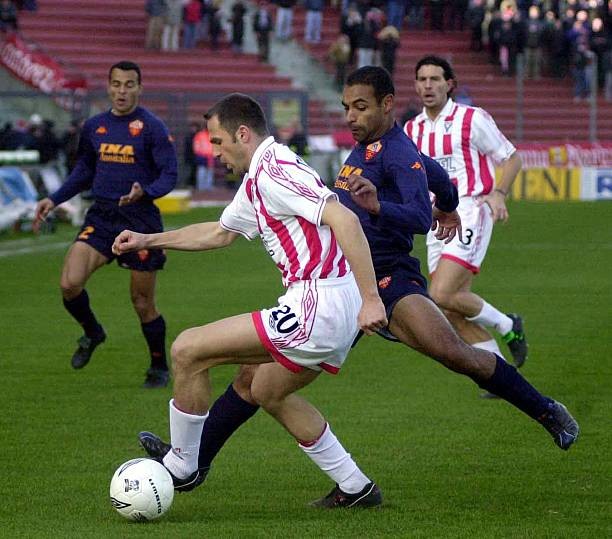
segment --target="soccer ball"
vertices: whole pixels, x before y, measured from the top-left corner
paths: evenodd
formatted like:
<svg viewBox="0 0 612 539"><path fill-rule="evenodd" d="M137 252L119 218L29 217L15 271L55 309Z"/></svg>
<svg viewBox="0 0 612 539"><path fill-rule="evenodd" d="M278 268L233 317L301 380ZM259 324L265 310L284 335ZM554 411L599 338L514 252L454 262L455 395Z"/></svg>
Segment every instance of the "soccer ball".
<svg viewBox="0 0 612 539"><path fill-rule="evenodd" d="M136 521L147 521L157 519L167 511L172 504L174 493L172 478L164 466L157 461L145 458L138 458L127 461L118 468L112 478L110 485L110 500L113 507L125 518Z"/></svg>

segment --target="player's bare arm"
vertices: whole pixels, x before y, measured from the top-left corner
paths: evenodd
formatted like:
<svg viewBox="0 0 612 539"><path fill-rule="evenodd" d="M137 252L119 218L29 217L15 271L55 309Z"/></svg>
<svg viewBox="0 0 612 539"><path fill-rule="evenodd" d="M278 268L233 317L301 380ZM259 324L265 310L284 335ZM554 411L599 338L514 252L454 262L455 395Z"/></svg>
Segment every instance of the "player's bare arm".
<svg viewBox="0 0 612 539"><path fill-rule="evenodd" d="M331 228L339 244L351 267L363 301L358 320L359 326L368 336L388 325L384 306L378 294L375 275L368 244L358 219L355 214L334 199L328 199L324 208L321 222Z"/></svg>
<svg viewBox="0 0 612 539"><path fill-rule="evenodd" d="M378 215L380 211L380 204L378 199L376 186L365 177L355 174L351 174L347 179L347 181L353 200L360 206L370 213L376 215Z"/></svg>
<svg viewBox="0 0 612 539"><path fill-rule="evenodd" d="M139 200L143 196L144 192L143 188L138 182L134 182L129 193L120 197L118 204L120 206L131 204Z"/></svg>
<svg viewBox="0 0 612 539"><path fill-rule="evenodd" d="M518 153L519 152L515 152L505 161L501 164L501 178L499 183L496 188L486 195L481 195L479 198L480 203L487 203L491 209L493 215L494 221L507 221L509 216L505 202L507 196L516 178L522 167L522 161Z"/></svg>
<svg viewBox="0 0 612 539"><path fill-rule="evenodd" d="M462 232L461 219L457 211L445 212L434 206L432 210L432 225L431 230L436 232L435 237L439 240L444 240L445 243L450 243L458 233L459 239L462 239Z"/></svg>
<svg viewBox="0 0 612 539"><path fill-rule="evenodd" d="M238 234L226 230L217 222L210 222L191 225L176 230L153 234L142 234L128 230L121 232L116 238L112 248L114 253L118 255L129 252L155 248L191 251L197 251L213 249L227 246L237 238Z"/></svg>

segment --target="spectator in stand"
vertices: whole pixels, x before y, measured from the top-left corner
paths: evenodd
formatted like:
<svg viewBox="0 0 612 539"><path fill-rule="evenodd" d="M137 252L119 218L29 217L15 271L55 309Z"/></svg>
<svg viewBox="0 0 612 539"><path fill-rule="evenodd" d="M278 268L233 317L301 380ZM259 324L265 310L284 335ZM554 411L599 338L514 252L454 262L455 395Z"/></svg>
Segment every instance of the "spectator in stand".
<svg viewBox="0 0 612 539"><path fill-rule="evenodd" d="M411 29L422 29L424 26L424 9L423 0L407 0L407 5L408 27Z"/></svg>
<svg viewBox="0 0 612 539"><path fill-rule="evenodd" d="M393 77L395 65L397 49L400 47L400 35L398 29L394 26L390 25L383 28L378 35L382 67L387 70L392 77Z"/></svg>
<svg viewBox="0 0 612 539"><path fill-rule="evenodd" d="M383 28L384 13L376 7L373 7L368 10L364 19L363 29L359 38L357 53L357 66L358 68L370 65L378 65L378 60L377 56L378 48L378 32Z"/></svg>
<svg viewBox="0 0 612 539"><path fill-rule="evenodd" d="M211 50L216 51L219 47L219 40L222 30L222 18L220 8L220 3L215 1L211 4L209 12L209 26L210 44Z"/></svg>
<svg viewBox="0 0 612 539"><path fill-rule="evenodd" d="M179 36L183 18L183 12L184 4L183 0L165 0L167 7L164 17L164 23L162 35L162 41L161 48L165 51L177 51L179 48Z"/></svg>
<svg viewBox="0 0 612 539"><path fill-rule="evenodd" d="M350 53L349 64L353 65L355 61L355 54L359 44L360 37L363 31L363 18L356 5L353 1L349 6L345 14L343 14L341 21L341 33L348 35L350 46Z"/></svg>
<svg viewBox="0 0 612 539"><path fill-rule="evenodd" d="M386 10L387 21L388 25L394 26L399 33L402 28L404 19L406 15L407 7L407 0L388 0Z"/></svg>
<svg viewBox="0 0 612 539"><path fill-rule="evenodd" d="M300 122L296 121L293 125L293 131L286 144L290 149L300 157L304 158L308 157L310 153L310 149L308 145L308 139L305 132L303 127Z"/></svg>
<svg viewBox="0 0 612 539"><path fill-rule="evenodd" d="M4 33L17 30L18 26L17 9L12 0L0 0L0 32Z"/></svg>
<svg viewBox="0 0 612 539"><path fill-rule="evenodd" d="M195 135L202 129L198 122L191 122L189 126L189 130L184 139L183 152L183 157L186 171L185 182L189 187L195 187L196 183L196 160L193 148L193 143Z"/></svg>
<svg viewBox="0 0 612 539"><path fill-rule="evenodd" d="M247 10L242 0L237 0L233 5L231 9L231 16L230 21L232 32L231 46L234 52L241 53L243 49L243 45L245 24L245 17Z"/></svg>
<svg viewBox="0 0 612 539"><path fill-rule="evenodd" d="M529 6L528 17L525 29L526 33L525 50L525 59L526 77L538 80L541 76L542 62L542 52L544 24L540 17L540 9L535 5Z"/></svg>
<svg viewBox="0 0 612 539"><path fill-rule="evenodd" d="M501 10L494 10L489 21L487 29L487 35L489 54L489 60L491 64L499 64L499 44L498 39L502 21L501 16Z"/></svg>
<svg viewBox="0 0 612 539"><path fill-rule="evenodd" d="M305 0L304 5L306 12L306 18L304 38L304 42L313 44L320 43L321 39L321 31L323 16L324 4L325 4L324 0Z"/></svg>
<svg viewBox="0 0 612 539"><path fill-rule="evenodd" d="M209 191L213 189L214 179L214 159L213 150L208 131L205 127L199 131L194 135L193 142L193 152L195 157L196 169L196 183L198 191Z"/></svg>
<svg viewBox="0 0 612 539"><path fill-rule="evenodd" d="M444 29L444 15L446 0L429 0L430 18L430 27L432 30L443 31Z"/></svg>
<svg viewBox="0 0 612 539"><path fill-rule="evenodd" d="M328 52L328 58L335 64L335 84L337 91L341 92L344 85L346 74L346 68L350 61L351 52L350 39L346 34L341 34L331 45Z"/></svg>
<svg viewBox="0 0 612 539"><path fill-rule="evenodd" d="M550 10L545 13L542 35L543 65L546 75L559 78L563 76L563 66L565 62L561 55L564 47L564 38L560 20L555 15L554 11Z"/></svg>
<svg viewBox="0 0 612 539"><path fill-rule="evenodd" d="M576 47L573 57L573 67L572 71L574 82L574 102L578 102L589 97L591 90L591 79L594 60L594 54L584 43L580 42Z"/></svg>
<svg viewBox="0 0 612 539"><path fill-rule="evenodd" d="M483 45L482 41L483 35L482 30L482 26L485 19L485 8L483 4L483 0L472 0L471 4L466 15L466 20L471 32L470 50L478 52L482 51Z"/></svg>
<svg viewBox="0 0 612 539"><path fill-rule="evenodd" d="M146 36L145 43L145 48L150 49L155 49L159 50L161 47L161 40L164 23L164 19L166 11L166 4L165 0L147 0L145 6L145 11L148 17Z"/></svg>
<svg viewBox="0 0 612 539"><path fill-rule="evenodd" d="M276 27L276 36L280 41L286 41L292 38L292 32L293 10L298 0L277 0Z"/></svg>
<svg viewBox="0 0 612 539"><path fill-rule="evenodd" d="M202 20L202 3L198 0L189 0L184 9L183 36L183 48L188 49L195 48L198 30Z"/></svg>
<svg viewBox="0 0 612 539"><path fill-rule="evenodd" d="M519 29L514 17L515 14L512 8L505 8L502 13L499 31L496 38L499 48L499 62L501 69L502 75L507 76L512 76L516 60L517 49L520 39Z"/></svg>
<svg viewBox="0 0 612 539"><path fill-rule="evenodd" d="M253 19L253 28L257 38L259 60L263 62L268 62L269 58L269 43L270 33L273 29L273 24L266 0L260 0L257 11L255 13Z"/></svg>
<svg viewBox="0 0 612 539"><path fill-rule="evenodd" d="M451 0L450 3L449 26L449 30L456 30L463 31L464 27L465 19L468 8L468 0Z"/></svg>
<svg viewBox="0 0 612 539"><path fill-rule="evenodd" d="M604 96L607 102L612 102L612 48L608 49L604 57L604 70L605 74L604 79Z"/></svg>
<svg viewBox="0 0 612 539"><path fill-rule="evenodd" d="M598 88L603 88L605 81L605 66L606 54L610 49L612 45L610 35L611 29L604 27L602 19L597 17L592 20L591 27L591 32L589 40L589 48L595 53L597 69L597 80Z"/></svg>
<svg viewBox="0 0 612 539"><path fill-rule="evenodd" d="M82 124L84 122L75 119L71 121L67 129L63 134L61 140L61 146L65 159L65 165L69 175L75 167L78 159L78 146Z"/></svg>

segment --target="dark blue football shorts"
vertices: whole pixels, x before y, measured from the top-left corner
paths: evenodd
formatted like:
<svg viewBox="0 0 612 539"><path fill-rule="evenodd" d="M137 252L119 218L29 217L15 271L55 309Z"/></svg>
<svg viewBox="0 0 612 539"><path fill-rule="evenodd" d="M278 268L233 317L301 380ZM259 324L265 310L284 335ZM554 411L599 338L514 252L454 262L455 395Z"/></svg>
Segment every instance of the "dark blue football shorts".
<svg viewBox="0 0 612 539"><path fill-rule="evenodd" d="M412 267L408 264L400 264L381 272L376 272L378 291L386 310L387 317L390 321L394 306L405 296L416 294L429 298L427 291L427 282L425 278L418 269ZM399 341L386 327L382 330L378 330L378 334L387 339L393 341ZM352 346L354 347L364 333L360 331Z"/></svg>
<svg viewBox="0 0 612 539"><path fill-rule="evenodd" d="M75 240L85 242L107 258L109 263L116 259L119 266L136 271L155 271L163 268L166 260L166 256L163 250L155 249L138 251L117 256L112 253L112 245L117 235L126 229L142 233L155 233L163 231L161 216L158 208L152 203L140 203L119 207L117 202L110 202L95 201L87 212L83 225Z"/></svg>

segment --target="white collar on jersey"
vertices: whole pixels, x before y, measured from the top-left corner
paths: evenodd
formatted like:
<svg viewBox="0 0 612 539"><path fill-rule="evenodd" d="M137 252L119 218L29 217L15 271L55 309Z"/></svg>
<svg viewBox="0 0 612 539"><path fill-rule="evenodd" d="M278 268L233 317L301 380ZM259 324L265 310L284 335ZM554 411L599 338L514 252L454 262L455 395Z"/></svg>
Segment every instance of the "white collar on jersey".
<svg viewBox="0 0 612 539"><path fill-rule="evenodd" d="M249 165L249 169L248 173L249 177L254 178L256 174L257 170L257 166L263 154L267 148L276 142L273 136L269 136L261 142L259 146L256 149L253 155Z"/></svg>
<svg viewBox="0 0 612 539"><path fill-rule="evenodd" d="M455 104L452 98L448 98L447 102L436 118L432 121L427 114L425 107L423 107L422 115L424 115L425 119L433 123L434 123L440 118L446 117L450 115Z"/></svg>

